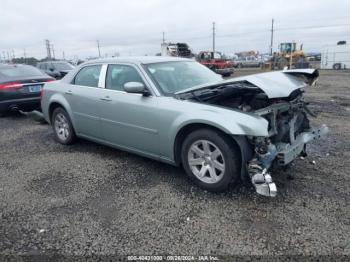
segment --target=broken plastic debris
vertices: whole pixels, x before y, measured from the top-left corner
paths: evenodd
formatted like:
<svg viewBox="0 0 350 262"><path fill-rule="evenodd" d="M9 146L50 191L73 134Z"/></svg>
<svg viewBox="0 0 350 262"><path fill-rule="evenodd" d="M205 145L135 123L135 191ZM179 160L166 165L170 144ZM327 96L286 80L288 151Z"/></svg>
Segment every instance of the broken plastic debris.
<svg viewBox="0 0 350 262"><path fill-rule="evenodd" d="M190 218L188 216L186 220L189 221L190 221Z"/></svg>
<svg viewBox="0 0 350 262"><path fill-rule="evenodd" d="M310 162L314 165L316 165L316 161L314 160Z"/></svg>
<svg viewBox="0 0 350 262"><path fill-rule="evenodd" d="M39 233L43 233L47 230L44 229L41 229L40 228Z"/></svg>

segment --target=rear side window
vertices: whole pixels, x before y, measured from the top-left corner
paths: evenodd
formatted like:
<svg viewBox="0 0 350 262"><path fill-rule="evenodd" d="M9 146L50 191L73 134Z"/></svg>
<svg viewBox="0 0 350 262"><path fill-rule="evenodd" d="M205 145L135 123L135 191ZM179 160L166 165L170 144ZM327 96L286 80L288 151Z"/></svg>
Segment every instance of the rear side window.
<svg viewBox="0 0 350 262"><path fill-rule="evenodd" d="M93 65L91 66L87 66L81 69L77 74L74 79L73 84L77 85L93 87L98 87L99 78L102 65Z"/></svg>
<svg viewBox="0 0 350 262"><path fill-rule="evenodd" d="M120 91L124 91L124 85L129 82L139 82L144 84L143 80L138 72L134 67L126 65L109 65L108 67L106 79L106 89L110 89Z"/></svg>
<svg viewBox="0 0 350 262"><path fill-rule="evenodd" d="M54 63L52 64L56 70L71 70L75 68L70 64L66 62L57 62L59 63Z"/></svg>

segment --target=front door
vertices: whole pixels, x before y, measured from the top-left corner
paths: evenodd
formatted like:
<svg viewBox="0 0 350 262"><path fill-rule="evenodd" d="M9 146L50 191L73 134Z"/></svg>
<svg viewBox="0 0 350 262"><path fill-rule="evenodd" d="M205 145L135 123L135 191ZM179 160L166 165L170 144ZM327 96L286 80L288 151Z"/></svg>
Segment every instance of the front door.
<svg viewBox="0 0 350 262"><path fill-rule="evenodd" d="M103 136L106 141L120 147L154 155L159 155L159 110L157 110L157 97L153 96L144 96L141 94L133 94L124 92L124 84L130 82L140 82L146 85L137 68L131 65L115 64L108 65L104 92L102 97L100 97L101 101L100 112Z"/></svg>

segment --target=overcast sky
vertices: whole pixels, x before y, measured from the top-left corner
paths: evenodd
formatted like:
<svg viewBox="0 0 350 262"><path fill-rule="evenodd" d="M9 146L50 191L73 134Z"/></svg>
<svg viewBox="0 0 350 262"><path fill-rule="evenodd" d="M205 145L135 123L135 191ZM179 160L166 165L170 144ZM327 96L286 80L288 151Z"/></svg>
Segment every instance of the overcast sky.
<svg viewBox="0 0 350 262"><path fill-rule="evenodd" d="M238 51L250 50L269 51L271 19L275 19L275 30L274 48L278 48L278 42L295 41L304 44L305 51L320 51L324 45L333 44L340 40L347 40L350 44L350 0L344 0L231 0L100 0L96 1L90 0L24 0L20 1L8 0L0 0L0 54L14 51L16 57L23 56L25 47L27 57L33 56L39 58L44 58L46 54L44 39L49 39L54 46L56 58L62 58L64 50L67 59L76 56L82 58L98 55L96 39L100 41L102 55L112 55L116 53L123 55L152 55L160 51L160 44L162 40L162 32L165 32L166 41L185 42L189 44L195 52L212 49L212 22L216 21L216 50L231 54Z"/></svg>

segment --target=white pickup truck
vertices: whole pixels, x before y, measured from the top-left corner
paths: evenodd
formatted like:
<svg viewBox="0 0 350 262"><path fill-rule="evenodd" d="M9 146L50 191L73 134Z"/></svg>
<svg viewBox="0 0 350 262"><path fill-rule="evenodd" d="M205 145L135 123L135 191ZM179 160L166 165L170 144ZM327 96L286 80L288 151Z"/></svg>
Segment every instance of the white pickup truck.
<svg viewBox="0 0 350 262"><path fill-rule="evenodd" d="M234 66L238 68L251 67L260 67L263 63L263 61L254 56L249 56L247 57L242 57L235 60L234 61Z"/></svg>

